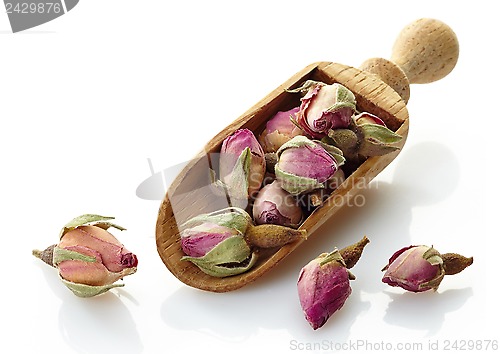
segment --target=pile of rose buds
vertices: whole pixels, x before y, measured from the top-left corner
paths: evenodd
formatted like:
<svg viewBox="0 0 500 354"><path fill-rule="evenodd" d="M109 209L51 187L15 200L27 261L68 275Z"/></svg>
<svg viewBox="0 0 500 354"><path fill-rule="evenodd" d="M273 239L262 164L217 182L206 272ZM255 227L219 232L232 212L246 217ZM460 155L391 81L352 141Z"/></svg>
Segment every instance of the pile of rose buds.
<svg viewBox="0 0 500 354"><path fill-rule="evenodd" d="M207 274L217 277L233 276L248 271L256 263L259 248L279 247L307 236L307 232L299 228L310 212L320 205L366 158L387 154L398 149L395 145L402 137L390 130L379 117L367 112L357 112L355 95L345 87L336 83L330 85L314 81L306 81L300 88L288 90L291 94L303 93L299 106L286 111L280 111L269 119L257 139L253 132L247 129L238 130L224 140L221 147L218 174L211 170L212 186L230 201L230 207L194 217L180 226L180 244L185 255L182 259L193 263ZM369 240L365 237L359 242L344 249L322 254L310 262L301 270L297 285L300 302L306 319L315 330L323 326L331 315L342 307L351 293L350 281L355 277L347 270L355 265ZM434 248L425 246L411 246L394 253L385 269L384 283L414 292L420 292L437 288L445 275L457 274L471 264L473 259L454 254L439 254ZM342 170L349 163L349 168Z"/></svg>
<svg viewBox="0 0 500 354"><path fill-rule="evenodd" d="M285 244L306 239L307 231L299 228L309 213L321 204L350 174L342 168L347 163L355 167L371 156L378 156L397 150L394 144L402 138L387 128L381 119L367 112L356 112L355 95L341 84L328 85L321 82L308 81L289 93L304 93L299 106L284 112L279 112L269 119L258 139L249 129L240 129L222 142L218 174L211 170L212 187L230 200L230 207L195 216L180 225L180 246L185 255L182 260L191 262L206 274L216 277L229 277L246 272L255 265L260 249L277 249ZM61 229L59 243L42 251L34 250L32 254L58 270L62 282L78 297L91 297L123 285L114 282L137 271L137 257L129 251L107 230L112 227L119 230L123 228L109 221L114 218L91 214L85 214L72 220ZM350 281L356 279L349 270L356 264L369 240L365 237L357 243L342 249L319 255L301 269L297 284L298 296L306 319L314 330L322 327L335 312L342 308L352 291ZM385 267L382 282L415 293L438 289L445 275L457 274L472 264L473 259L453 253L440 254L434 247L419 245L406 247L394 253Z"/></svg>
<svg viewBox="0 0 500 354"><path fill-rule="evenodd" d="M218 171L211 171L213 189L217 195L223 195L229 202L231 208L197 216L180 226L181 247L186 256L184 260L190 261L206 273L218 277L235 275L247 271L254 265L258 253L254 249L265 247L278 247L306 236L306 231L300 229L300 225L315 208L321 205L346 178L351 170L370 156L379 156L398 149L393 145L402 138L387 128L381 119L367 112L357 112L355 95L345 87L337 83L329 85L322 82L306 81L301 87L287 91L292 95L303 94L297 107L278 112L267 121L263 130L257 137L249 129L240 129L224 139L221 146ZM347 161L351 167L347 173L342 168Z"/></svg>

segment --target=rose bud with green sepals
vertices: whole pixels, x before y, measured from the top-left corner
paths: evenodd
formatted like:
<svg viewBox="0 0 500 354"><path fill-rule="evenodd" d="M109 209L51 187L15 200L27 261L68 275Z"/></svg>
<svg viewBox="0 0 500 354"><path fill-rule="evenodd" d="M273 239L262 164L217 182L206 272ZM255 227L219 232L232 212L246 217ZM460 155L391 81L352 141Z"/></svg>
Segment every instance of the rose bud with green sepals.
<svg viewBox="0 0 500 354"><path fill-rule="evenodd" d="M412 292L423 292L431 289L437 290L445 275L450 275L458 273L473 263L473 258L469 258L453 253L441 254L432 247L421 245L419 246L411 246L403 248L395 253L389 260L388 265L382 270L386 272L381 280L391 286L399 287Z"/></svg>
<svg viewBox="0 0 500 354"><path fill-rule="evenodd" d="M339 310L344 304L351 293L350 281L355 277L347 270L356 264L369 240L365 237L360 241L339 251L336 248L333 252L326 254L322 254L302 268L298 280L297 286L300 303L306 319L314 330L318 329L324 325L333 313Z"/></svg>
<svg viewBox="0 0 500 354"><path fill-rule="evenodd" d="M247 243L244 237L247 230L251 225L251 218L245 211L239 208L232 207L220 210L212 213L204 214L194 217L189 220L181 226L181 247L187 255L181 259L190 261L201 269L206 274L217 277L224 277L239 274L245 272L253 266L256 260L256 255Z"/></svg>
<svg viewBox="0 0 500 354"><path fill-rule="evenodd" d="M246 199L255 195L260 188L263 181L266 170L266 165L264 151L252 132L247 129L240 129L223 141L221 149L219 170L221 180L226 186L230 196L239 199Z"/></svg>
<svg viewBox="0 0 500 354"><path fill-rule="evenodd" d="M341 149L347 160L357 163L371 156L380 156L400 149L394 144L402 140L401 136L387 128L383 120L372 114L367 112L363 112L351 118L352 120L348 128L330 130L328 136L334 145Z"/></svg>
<svg viewBox="0 0 500 354"><path fill-rule="evenodd" d="M125 229L108 221L113 217L105 217L93 214L86 214L74 219L63 228L60 235L60 242L56 245L51 246L43 251L34 250L33 254L50 265L56 267L63 282L75 295L82 297L91 297L105 292L112 288L122 286L124 284L114 284L117 280L136 272L138 262L136 256L125 248L107 229L112 227L122 230Z"/></svg>
<svg viewBox="0 0 500 354"><path fill-rule="evenodd" d="M316 141L310 140L304 136L297 136L283 145L277 152L278 161L275 167L276 178L280 184L282 188L293 195L296 195L327 187L328 180L334 176L340 166L345 162L341 152L338 148Z"/></svg>
<svg viewBox="0 0 500 354"><path fill-rule="evenodd" d="M181 247L183 251L187 256L198 257L202 257L214 247L221 242L230 237L238 235L243 236L251 223L251 219L247 212L239 208L231 207L214 212L199 215L190 219L182 225L180 234L181 240Z"/></svg>
<svg viewBox="0 0 500 354"><path fill-rule="evenodd" d="M259 141L265 153L274 153L285 143L294 137L302 134L302 130L297 127L292 121L291 119L296 119L295 116L299 110L299 106L287 111L281 111L275 114L266 124L265 128L259 137Z"/></svg>
<svg viewBox="0 0 500 354"><path fill-rule="evenodd" d="M348 127L356 108L356 100L354 94L344 86L337 83L330 85L320 82L310 80L305 82L302 86L288 92L306 92L305 96L301 99L301 104L299 110L296 115L296 123L307 135L313 138L322 138L326 136L331 129L344 128Z"/></svg>
<svg viewBox="0 0 500 354"><path fill-rule="evenodd" d="M389 129L385 124L383 120L376 116L367 112L364 112L354 117L355 125L356 126L355 130L359 140L359 145L358 154L364 157L377 156L384 155L399 149L399 147L393 145L400 141L402 137Z"/></svg>
<svg viewBox="0 0 500 354"><path fill-rule="evenodd" d="M303 212L296 199L289 193L281 188L278 181L274 180L272 183L265 186L260 190L253 204L253 216L256 224L273 224L291 227L295 228L298 227L303 218Z"/></svg>
<svg viewBox="0 0 500 354"><path fill-rule="evenodd" d="M349 282L349 273L337 249L333 252L328 254L323 254L310 262L301 270L297 284L300 301L306 319L315 330L323 326L331 315L342 307L352 291Z"/></svg>

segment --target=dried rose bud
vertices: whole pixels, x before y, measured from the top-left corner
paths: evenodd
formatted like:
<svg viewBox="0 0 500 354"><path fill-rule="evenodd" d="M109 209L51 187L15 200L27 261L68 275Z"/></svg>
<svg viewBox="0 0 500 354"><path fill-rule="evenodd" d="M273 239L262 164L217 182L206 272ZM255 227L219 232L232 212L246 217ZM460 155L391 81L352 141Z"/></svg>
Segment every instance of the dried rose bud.
<svg viewBox="0 0 500 354"><path fill-rule="evenodd" d="M321 188L326 188L328 180L334 176L340 166L345 162L341 151L337 148L316 141L312 141L303 136L297 136L283 145L277 152L278 161L275 167L276 178L279 182L282 188L293 195L309 192Z"/></svg>
<svg viewBox="0 0 500 354"><path fill-rule="evenodd" d="M333 140L333 144L343 151L344 156L350 161L356 161L373 156L380 156L400 149L393 144L398 142L403 138L388 128L387 128L383 120L373 114L366 112L362 112L352 118L352 121L348 128L330 130L327 136Z"/></svg>
<svg viewBox="0 0 500 354"><path fill-rule="evenodd" d="M297 285L299 298L305 317L315 331L326 323L330 316L342 307L352 291L349 283L354 277L347 269L351 267L358 261L364 248L369 241L365 236L360 242L340 250L335 249L332 253L323 253L303 267L300 273Z"/></svg>
<svg viewBox="0 0 500 354"><path fill-rule="evenodd" d="M400 287L406 290L414 292L422 292L432 289L436 291L445 275L449 275L456 274L472 264L473 259L464 257L456 254L441 254L432 247L421 245L419 246L411 246L403 248L395 253L389 260L388 265L382 269L385 273L382 279L383 282L395 287Z"/></svg>
<svg viewBox="0 0 500 354"><path fill-rule="evenodd" d="M108 221L114 218L91 214L86 214L71 220L62 230L60 234L60 242L56 245L51 246L43 251L34 250L33 254L50 265L56 267L63 282L75 295L82 297L91 297L105 292L112 288L123 286L123 284L113 284L119 279L136 272L138 262L136 256L125 248L107 229L112 227L122 230L125 229Z"/></svg>
<svg viewBox="0 0 500 354"><path fill-rule="evenodd" d="M297 114L297 124L306 134L313 138L321 138L326 136L331 129L344 128L348 127L356 108L356 100L354 94L345 87L337 83L330 85L320 82L309 80L304 83L304 85L294 90L289 90L289 92L307 92L301 100L300 108Z"/></svg>
<svg viewBox="0 0 500 354"><path fill-rule="evenodd" d="M291 194L282 189L278 182L276 180L265 186L260 190L254 202L253 209L253 216L256 224L273 224L291 227L298 227L303 217L302 210L297 201Z"/></svg>
<svg viewBox="0 0 500 354"><path fill-rule="evenodd" d="M262 132L259 137L259 141L265 153L271 153L275 152L285 143L294 137L302 134L302 130L297 127L292 121L291 119L296 119L295 116L299 110L299 106L290 110L277 112L271 119L267 121L265 129Z"/></svg>
<svg viewBox="0 0 500 354"><path fill-rule="evenodd" d="M239 274L245 272L253 266L256 260L256 254L252 252L244 237L246 231L251 224L251 218L244 210L233 207L220 210L212 213L204 214L192 218L182 225L181 238L181 246L186 255L182 260L190 261L201 269L204 273L217 277L224 277Z"/></svg>
<svg viewBox="0 0 500 354"><path fill-rule="evenodd" d="M219 172L222 182L227 186L230 196L239 199L245 199L257 193L260 188L263 181L266 170L266 165L264 151L252 132L247 129L240 129L223 141L221 149Z"/></svg>
<svg viewBox="0 0 500 354"><path fill-rule="evenodd" d="M221 242L230 237L237 235L244 235L251 222L250 216L242 209L231 207L211 213L199 215L190 219L181 226L182 231L180 232L181 240L181 247L186 256L199 257L203 256Z"/></svg>

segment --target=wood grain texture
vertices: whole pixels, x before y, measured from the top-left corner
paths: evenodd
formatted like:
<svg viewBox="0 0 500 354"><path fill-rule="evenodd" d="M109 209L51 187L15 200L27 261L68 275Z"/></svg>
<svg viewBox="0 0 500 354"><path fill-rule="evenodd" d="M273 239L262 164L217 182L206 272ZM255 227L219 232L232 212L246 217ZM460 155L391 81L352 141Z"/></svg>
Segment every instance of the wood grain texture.
<svg viewBox="0 0 500 354"><path fill-rule="evenodd" d="M428 83L439 80L449 74L457 63L459 55L459 43L456 35L450 27L439 20L427 18L421 18L407 25L399 34L393 46L391 60L380 58L371 58L361 64L360 69L376 75L395 90L407 104L410 97L410 84L416 84Z"/></svg>
<svg viewBox="0 0 500 354"><path fill-rule="evenodd" d="M459 43L456 35L450 27L441 21L436 19L422 18L411 23L402 30L399 35L393 46L391 61L398 65L405 73L410 83L428 83L436 81L444 77L452 71L458 61L459 53Z"/></svg>
<svg viewBox="0 0 500 354"><path fill-rule="evenodd" d="M247 128L253 131L256 136L262 131L266 121L278 111L287 110L299 105L300 96L285 92L285 89L296 88L309 79L331 83L337 82L347 87L356 95L358 109L375 114L384 120L388 127L404 137L398 146L402 147L406 139L409 125L408 114L405 103L394 90L378 78L353 67L329 62L318 62L308 66L294 75L215 136L205 147L183 170L173 182L160 206L156 228L156 240L158 253L166 266L179 280L190 286L204 290L216 292L230 291L243 287L265 274L301 245L303 239L284 246L277 250L263 250L259 254L259 260L251 270L242 274L225 278L217 278L205 274L190 262L180 260L184 255L180 246L179 225L196 215L221 209L227 206L227 200L223 197L215 195L209 185L208 171L217 161L211 161L210 154L219 152L223 140L238 129ZM309 243L313 241L313 233L327 220L332 217L345 205L397 156L398 151L387 155L369 158L355 171L344 182L332 195L305 220L300 229L307 230Z"/></svg>

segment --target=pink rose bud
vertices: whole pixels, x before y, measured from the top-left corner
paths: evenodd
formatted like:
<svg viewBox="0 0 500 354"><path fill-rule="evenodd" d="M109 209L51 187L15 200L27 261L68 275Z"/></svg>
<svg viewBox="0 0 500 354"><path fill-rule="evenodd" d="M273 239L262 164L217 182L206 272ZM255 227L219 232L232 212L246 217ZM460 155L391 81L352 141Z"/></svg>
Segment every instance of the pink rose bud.
<svg viewBox="0 0 500 354"><path fill-rule="evenodd" d="M260 190L255 200L253 207L253 216L256 224L272 224L293 227L298 227L303 217L302 210L297 201L293 196L281 188L278 182L276 180L265 186Z"/></svg>
<svg viewBox="0 0 500 354"><path fill-rule="evenodd" d="M265 128L259 137L259 140L265 153L271 153L275 152L285 143L294 137L303 133L291 120L292 119L296 120L295 114L299 111L299 106L290 110L276 113L266 124Z"/></svg>
<svg viewBox="0 0 500 354"><path fill-rule="evenodd" d="M243 273L252 267L256 260L256 254L252 252L250 247L245 240L245 234L247 230L251 225L251 218L243 209L232 207L217 211L212 213L202 214L190 219L181 226L182 230L180 234L181 238L181 247L186 256L181 259L190 261L207 274L217 277L224 277Z"/></svg>
<svg viewBox="0 0 500 354"><path fill-rule="evenodd" d="M303 92L307 90L306 94L301 100L300 110L297 114L297 123L302 130L308 135L314 138L322 138L327 136L330 129L347 128L351 122L351 118L355 111L356 107L356 100L354 94L345 87L337 83L329 85L322 82L306 81L303 86L295 90L290 90L290 92Z"/></svg>
<svg viewBox="0 0 500 354"><path fill-rule="evenodd" d="M275 167L276 178L283 189L294 195L312 191L316 189L327 187L327 181L334 176L340 166L344 161L341 150L332 146L327 145L320 142L312 141L303 136L297 136L283 145L277 152L278 161Z"/></svg>
<svg viewBox="0 0 500 354"><path fill-rule="evenodd" d="M386 125L384 121L380 118L370 113L366 112L362 112L354 117L355 123L359 126L365 124L373 124L380 125L386 127Z"/></svg>
<svg viewBox="0 0 500 354"><path fill-rule="evenodd" d="M74 219L62 229L59 244L48 247L45 251L33 251L33 254L59 270L59 274L64 284L78 296L83 297L91 297L105 292L114 287L123 286L119 284L113 284L124 276L136 273L138 261L136 256L125 248L107 229L111 227L123 230L123 228L107 221L114 218L90 214L86 214Z"/></svg>
<svg viewBox="0 0 500 354"><path fill-rule="evenodd" d="M218 244L228 238L237 235L243 236L251 222L251 218L245 211L238 208L228 208L217 212L199 215L189 220L181 226L182 230L180 233L181 239L181 247L185 254L192 257L202 257L211 250Z"/></svg>
<svg viewBox="0 0 500 354"><path fill-rule="evenodd" d="M352 291L349 283L354 277L348 270L358 261L364 248L369 241L365 236L360 242L340 250L335 249L332 253L323 253L303 267L300 273L297 286L300 303L306 319L314 330L323 326L331 316L343 306Z"/></svg>
<svg viewBox="0 0 500 354"><path fill-rule="evenodd" d="M445 275L450 275L458 273L467 267L472 264L473 259L464 257L453 253L441 254L432 247L421 245L405 247L398 251L390 258L389 263L383 270L385 273L382 279L383 282L395 287L399 287L412 292L422 292L432 289L436 291Z"/></svg>
<svg viewBox="0 0 500 354"><path fill-rule="evenodd" d="M240 129L223 141L221 151L219 171L221 180L225 183L231 196L236 198L245 199L252 196L257 193L260 188L263 181L266 169L266 165L264 151L252 132L247 129Z"/></svg>

